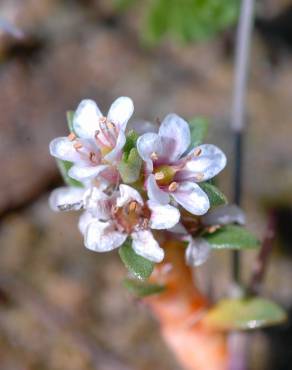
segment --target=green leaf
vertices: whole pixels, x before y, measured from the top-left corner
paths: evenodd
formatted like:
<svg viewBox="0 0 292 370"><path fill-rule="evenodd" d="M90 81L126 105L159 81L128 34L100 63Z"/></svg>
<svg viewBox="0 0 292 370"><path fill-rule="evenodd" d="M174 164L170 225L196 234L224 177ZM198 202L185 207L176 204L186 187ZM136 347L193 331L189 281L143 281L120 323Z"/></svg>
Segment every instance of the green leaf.
<svg viewBox="0 0 292 370"><path fill-rule="evenodd" d="M138 138L138 134L133 130L132 130L127 134L126 141L126 142L123 149L123 153L125 154L125 158L128 159L129 156L132 149L135 148L136 148L136 143Z"/></svg>
<svg viewBox="0 0 292 370"><path fill-rule="evenodd" d="M215 232L211 234L205 234L203 237L211 244L212 248L219 249L238 249L236 250L244 249L248 249L257 248L259 245L259 241L248 231L244 228L239 226L233 225L229 225L221 228Z"/></svg>
<svg viewBox="0 0 292 370"><path fill-rule="evenodd" d="M207 194L210 201L210 205L211 207L215 207L221 205L227 204L227 199L225 195L215 186L209 183L205 182L204 183L200 183L198 184L206 194Z"/></svg>
<svg viewBox="0 0 292 370"><path fill-rule="evenodd" d="M83 184L80 182L76 180L71 178L68 174L69 169L72 167L73 163L66 161L58 159L56 159L58 167L65 183L66 184L69 186L78 187L83 187Z"/></svg>
<svg viewBox="0 0 292 370"><path fill-rule="evenodd" d="M277 304L269 300L258 297L247 297L249 298L231 299L225 299L220 302L210 309L204 319L204 323L213 328L224 330L240 330L255 329L278 324L283 323L287 317L285 311Z"/></svg>
<svg viewBox="0 0 292 370"><path fill-rule="evenodd" d="M204 140L207 134L208 130L208 120L202 117L197 117L193 119L189 121L189 123L191 134L191 147L195 147L201 144Z"/></svg>
<svg viewBox="0 0 292 370"><path fill-rule="evenodd" d="M148 282L134 280L132 279L125 279L123 285L133 294L139 297L145 297L151 295L162 293L165 289L164 285L148 283Z"/></svg>
<svg viewBox="0 0 292 370"><path fill-rule="evenodd" d="M115 0L115 5L116 7L119 11L123 11L127 9L134 4L137 0Z"/></svg>
<svg viewBox="0 0 292 370"><path fill-rule="evenodd" d="M139 178L142 165L142 160L140 157L136 148L132 148L128 156L127 155L126 153L123 154L122 159L118 165L118 169L122 178L123 182L128 184L136 182Z"/></svg>
<svg viewBox="0 0 292 370"><path fill-rule="evenodd" d="M119 254L121 259L126 267L129 271L131 273L135 276L140 279L146 279L150 276L152 272L154 267L154 263L148 260L143 257L136 254L131 245L128 241L123 246L119 248Z"/></svg>
<svg viewBox="0 0 292 370"><path fill-rule="evenodd" d="M74 132L73 125L73 121L75 112L73 111L67 111L66 115L68 127L70 132Z"/></svg>

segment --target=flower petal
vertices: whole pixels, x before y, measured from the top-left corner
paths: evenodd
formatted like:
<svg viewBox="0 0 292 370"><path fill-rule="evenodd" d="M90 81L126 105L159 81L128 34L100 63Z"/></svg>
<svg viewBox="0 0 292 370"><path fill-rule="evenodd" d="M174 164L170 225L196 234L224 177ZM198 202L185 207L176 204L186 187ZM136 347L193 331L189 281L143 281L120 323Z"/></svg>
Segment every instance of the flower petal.
<svg viewBox="0 0 292 370"><path fill-rule="evenodd" d="M80 156L73 146L73 143L66 137L60 137L53 139L50 143L49 147L51 155L62 160L73 162L81 161Z"/></svg>
<svg viewBox="0 0 292 370"><path fill-rule="evenodd" d="M61 187L56 189L50 194L49 201L50 208L55 211L70 210L80 210L83 206L83 196L85 191L83 188L73 187Z"/></svg>
<svg viewBox="0 0 292 370"><path fill-rule="evenodd" d="M194 267L202 265L207 260L209 256L211 251L211 247L210 245L205 239L201 238L191 238L188 246L186 250L185 257L187 265Z"/></svg>
<svg viewBox="0 0 292 370"><path fill-rule="evenodd" d="M127 123L134 111L134 105L132 100L128 97L120 97L114 101L111 106L108 113L108 120L117 125L118 125L119 129L123 131L125 131Z"/></svg>
<svg viewBox="0 0 292 370"><path fill-rule="evenodd" d="M108 165L89 166L85 166L73 165L68 172L68 175L72 178L79 181L83 181L94 178L100 174L103 171L109 167Z"/></svg>
<svg viewBox="0 0 292 370"><path fill-rule="evenodd" d="M164 257L164 250L162 249L154 238L152 234L149 230L140 230L142 231L132 232L131 236L133 240L132 246L135 252L139 255L153 262L154 262L158 263L162 261Z"/></svg>
<svg viewBox="0 0 292 370"><path fill-rule="evenodd" d="M161 139L158 134L149 132L149 133L144 134L138 138L137 143L137 150L141 158L146 162L148 169L149 172L152 172L153 168L152 160L151 156L154 152L158 158L162 155L161 151L162 147Z"/></svg>
<svg viewBox="0 0 292 370"><path fill-rule="evenodd" d="M236 223L242 225L246 224L245 223L245 215L243 211L236 205L234 204L230 204L232 205L226 205L220 206L211 210L206 214L202 217L202 220L203 224L207 226L212 225L226 225L232 223Z"/></svg>
<svg viewBox="0 0 292 370"><path fill-rule="evenodd" d="M123 184L122 183L119 187L120 195L117 199L116 203L117 207L122 207L132 201L136 201L140 204L143 205L143 200L139 192L133 188L127 185Z"/></svg>
<svg viewBox="0 0 292 370"><path fill-rule="evenodd" d="M119 160L121 158L122 154L122 150L126 142L126 137L123 131L120 131L118 136L116 144L113 150L108 153L108 154L104 156L104 159L109 162L115 162Z"/></svg>
<svg viewBox="0 0 292 370"><path fill-rule="evenodd" d="M114 229L114 225L110 222L102 222L95 220L89 224L86 231L85 240L85 247L93 251L100 252L107 252L119 247L124 243L127 238L127 234L119 232Z"/></svg>
<svg viewBox="0 0 292 370"><path fill-rule="evenodd" d="M131 120L131 121L128 125L128 130L133 130L138 133L136 134L142 135L146 133L157 133L158 131L158 125L151 122L143 120L135 119L137 120Z"/></svg>
<svg viewBox="0 0 292 370"><path fill-rule="evenodd" d="M227 160L225 154L217 147L213 145L209 144L205 144L197 147L189 153L189 156L193 158L192 160L188 160L185 165L184 169L180 175L180 179L189 179L194 178L195 181L205 181L210 179L217 175L226 165ZM192 156L193 152L198 150L202 150L199 156Z"/></svg>
<svg viewBox="0 0 292 370"><path fill-rule="evenodd" d="M78 137L86 139L93 139L97 130L99 129L99 120L102 115L97 105L94 101L89 99L86 99L81 101L74 115L73 122L73 127L75 132Z"/></svg>
<svg viewBox="0 0 292 370"><path fill-rule="evenodd" d="M85 235L86 230L88 226L94 219L93 215L89 212L85 211L80 217L79 219L78 226L79 229L82 234Z"/></svg>
<svg viewBox="0 0 292 370"><path fill-rule="evenodd" d="M168 229L174 227L179 221L180 217L180 213L178 209L170 205L162 205L150 200L146 203L151 211L150 223L150 227L153 229Z"/></svg>
<svg viewBox="0 0 292 370"><path fill-rule="evenodd" d="M83 200L86 211L87 210L96 218L100 220L105 220L103 221L110 219L111 215L111 208L112 204L111 199L101 188L97 187L90 187L84 194Z"/></svg>
<svg viewBox="0 0 292 370"><path fill-rule="evenodd" d="M168 193L167 193L160 189L156 182L155 177L152 173L151 175L149 175L147 180L146 183L147 192L149 199L161 204L168 204L170 200Z"/></svg>
<svg viewBox="0 0 292 370"><path fill-rule="evenodd" d="M167 150L169 155L169 161L172 162L177 161L181 156L188 148L190 144L191 140L190 135L190 131L188 123L176 114L168 114L164 119L161 124L159 131L159 137L160 135L165 146L167 146Z"/></svg>
<svg viewBox="0 0 292 370"><path fill-rule="evenodd" d="M195 215L202 215L206 213L210 207L210 203L208 197L205 193L197 184L190 182L182 182L179 186L177 190L171 194L177 202L184 208L191 213Z"/></svg>

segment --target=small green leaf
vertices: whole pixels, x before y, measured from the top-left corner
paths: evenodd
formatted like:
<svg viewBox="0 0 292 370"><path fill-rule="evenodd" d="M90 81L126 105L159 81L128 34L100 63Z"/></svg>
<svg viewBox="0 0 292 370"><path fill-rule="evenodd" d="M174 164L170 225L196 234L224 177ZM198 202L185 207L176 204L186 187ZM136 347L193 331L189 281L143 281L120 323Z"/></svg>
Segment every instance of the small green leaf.
<svg viewBox="0 0 292 370"><path fill-rule="evenodd" d="M204 319L204 323L213 328L221 330L240 330L255 329L279 324L285 321L287 317L285 311L277 304L269 300L258 297L247 297L249 298L231 299L225 299L220 302L210 309Z"/></svg>
<svg viewBox="0 0 292 370"><path fill-rule="evenodd" d="M205 182L203 183L199 183L199 185L206 194L207 194L210 201L210 205L211 207L215 207L221 205L227 204L227 199L225 195L215 186L209 183Z"/></svg>
<svg viewBox="0 0 292 370"><path fill-rule="evenodd" d="M193 119L192 118L189 123L191 134L191 147L195 147L201 144L204 140L207 134L208 130L208 122L206 118L201 117L197 117Z"/></svg>
<svg viewBox="0 0 292 370"><path fill-rule="evenodd" d="M165 290L165 286L164 285L148 283L148 282L134 280L132 279L125 279L123 285L133 294L139 297L144 297L155 294L159 294Z"/></svg>
<svg viewBox="0 0 292 370"><path fill-rule="evenodd" d="M70 132L74 132L73 125L73 121L75 112L73 111L67 111L66 115L68 127Z"/></svg>
<svg viewBox="0 0 292 370"><path fill-rule="evenodd" d="M68 174L69 169L72 167L73 163L66 161L58 159L56 159L58 167L65 183L69 186L78 187L83 187L83 184L80 182L76 180L71 178Z"/></svg>
<svg viewBox="0 0 292 370"><path fill-rule="evenodd" d="M121 259L130 273L131 273L135 276L140 279L146 279L150 276L152 272L154 267L154 263L148 260L143 257L136 254L131 245L129 242L127 242L120 248L119 249L119 254Z"/></svg>
<svg viewBox="0 0 292 370"><path fill-rule="evenodd" d="M128 184L136 182L139 178L142 165L142 160L140 157L136 148L132 148L128 156L124 152L122 159L118 165L118 169L122 178L123 182Z"/></svg>
<svg viewBox="0 0 292 370"><path fill-rule="evenodd" d="M248 249L257 248L259 245L259 241L248 231L244 228L239 226L233 225L229 225L221 228L212 234L207 234L203 237L211 244L212 248L219 249Z"/></svg>
<svg viewBox="0 0 292 370"><path fill-rule="evenodd" d="M126 159L128 159L128 155L129 156L132 149L135 148L136 148L136 143L138 138L138 134L133 130L132 130L127 134L126 141L126 142L123 149L123 153L126 155Z"/></svg>

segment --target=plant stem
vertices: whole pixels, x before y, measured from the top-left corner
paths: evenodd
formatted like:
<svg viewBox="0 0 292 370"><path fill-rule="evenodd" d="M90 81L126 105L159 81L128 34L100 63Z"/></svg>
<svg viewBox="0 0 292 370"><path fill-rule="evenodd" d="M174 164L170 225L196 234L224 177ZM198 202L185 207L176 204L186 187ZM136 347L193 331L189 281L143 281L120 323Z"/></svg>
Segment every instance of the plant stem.
<svg viewBox="0 0 292 370"><path fill-rule="evenodd" d="M249 71L250 48L254 17L254 0L242 0L239 23L237 32L235 58L234 86L234 90L231 115L231 127L234 133L235 159L233 187L234 185L234 202L240 206L241 201L242 173L243 149L243 143L244 129L246 125L246 100L247 86ZM234 250L232 258L232 277L235 283L240 284L240 253Z"/></svg>

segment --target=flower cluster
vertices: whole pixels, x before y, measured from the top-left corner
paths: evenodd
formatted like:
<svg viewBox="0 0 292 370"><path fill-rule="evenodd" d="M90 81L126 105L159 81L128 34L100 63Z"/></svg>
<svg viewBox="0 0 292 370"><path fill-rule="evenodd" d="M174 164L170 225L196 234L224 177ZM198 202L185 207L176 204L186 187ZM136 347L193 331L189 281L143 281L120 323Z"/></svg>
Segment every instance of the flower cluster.
<svg viewBox="0 0 292 370"><path fill-rule="evenodd" d="M84 236L84 244L88 249L99 252L106 252L123 246L126 241L130 241L134 252L150 261L158 263L164 259L164 251L159 242L166 232L174 238L178 238L187 242L186 257L188 264L197 265L205 261L210 249L209 244L200 237L204 232L235 221L239 223L244 221L240 210L225 205L211 210L210 197L203 186L226 166L226 157L219 148L211 144L192 146L190 126L185 120L175 114L168 114L161 123L158 132L147 132L139 136L137 132L127 131L127 124L134 111L133 101L127 97L119 97L111 106L107 115L103 115L93 100L82 100L73 116L71 132L68 136L54 139L50 144L50 154L60 160L69 162L68 177L78 181L78 187L69 186L56 189L50 196L50 205L55 211L82 210L78 228Z"/></svg>

